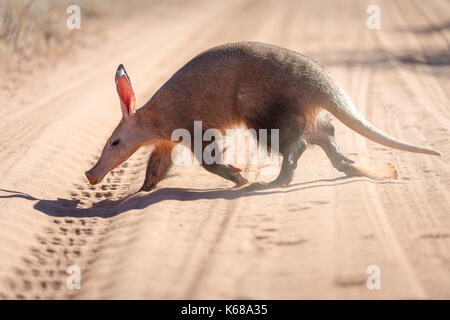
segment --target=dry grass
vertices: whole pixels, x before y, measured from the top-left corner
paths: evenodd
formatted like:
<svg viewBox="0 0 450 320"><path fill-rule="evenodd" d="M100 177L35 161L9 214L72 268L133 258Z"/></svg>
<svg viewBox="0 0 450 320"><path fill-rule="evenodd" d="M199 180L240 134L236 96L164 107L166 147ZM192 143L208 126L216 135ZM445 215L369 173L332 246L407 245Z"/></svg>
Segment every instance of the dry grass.
<svg viewBox="0 0 450 320"><path fill-rule="evenodd" d="M142 0L135 0L131 1L123 0L110 1L106 0L79 0L75 1L63 0L0 0L0 71L11 70L20 70L22 66L35 59L59 56L67 52L79 39L76 31L67 29L66 22L69 15L65 11L70 4L77 4L81 9L81 29L89 27L89 21L120 17L135 10L140 6L148 4Z"/></svg>

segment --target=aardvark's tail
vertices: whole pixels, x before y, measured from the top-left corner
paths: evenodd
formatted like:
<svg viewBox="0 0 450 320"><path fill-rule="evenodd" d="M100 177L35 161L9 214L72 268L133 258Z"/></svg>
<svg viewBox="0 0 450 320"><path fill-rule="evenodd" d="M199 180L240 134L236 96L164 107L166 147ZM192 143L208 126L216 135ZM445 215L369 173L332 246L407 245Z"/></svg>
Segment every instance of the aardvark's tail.
<svg viewBox="0 0 450 320"><path fill-rule="evenodd" d="M332 114L343 123L350 128L368 139L380 144L388 147L411 152L442 156L439 152L434 150L419 146L412 145L398 140L384 133L375 127L364 118L363 115L358 112L347 95L342 89L338 87L334 93L338 96L338 103L331 104L323 106Z"/></svg>

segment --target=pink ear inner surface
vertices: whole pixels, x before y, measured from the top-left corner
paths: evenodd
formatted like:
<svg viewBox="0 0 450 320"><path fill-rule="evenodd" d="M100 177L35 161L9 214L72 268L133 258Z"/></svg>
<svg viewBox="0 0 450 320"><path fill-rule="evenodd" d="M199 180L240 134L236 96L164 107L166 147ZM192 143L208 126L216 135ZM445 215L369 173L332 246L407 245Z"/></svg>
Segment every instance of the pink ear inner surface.
<svg viewBox="0 0 450 320"><path fill-rule="evenodd" d="M130 115L134 112L135 102L135 98L134 93L131 86L126 76L127 75L122 75L118 80L116 85L118 94L120 98L127 108L128 112L129 116Z"/></svg>

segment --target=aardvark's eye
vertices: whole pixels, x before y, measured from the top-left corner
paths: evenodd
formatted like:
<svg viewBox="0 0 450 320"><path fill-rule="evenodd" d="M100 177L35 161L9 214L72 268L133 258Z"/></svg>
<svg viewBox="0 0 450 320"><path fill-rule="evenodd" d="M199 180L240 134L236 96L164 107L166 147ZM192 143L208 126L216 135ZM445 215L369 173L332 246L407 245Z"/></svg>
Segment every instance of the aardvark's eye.
<svg viewBox="0 0 450 320"><path fill-rule="evenodd" d="M118 140L114 140L111 144L113 145L111 146L115 146L119 144L120 143L120 139L116 139Z"/></svg>

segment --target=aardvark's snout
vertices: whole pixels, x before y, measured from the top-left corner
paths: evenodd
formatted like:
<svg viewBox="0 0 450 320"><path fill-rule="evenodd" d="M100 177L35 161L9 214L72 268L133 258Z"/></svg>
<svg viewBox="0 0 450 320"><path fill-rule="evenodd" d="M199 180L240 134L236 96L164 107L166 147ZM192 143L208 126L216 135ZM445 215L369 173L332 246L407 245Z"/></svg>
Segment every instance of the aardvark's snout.
<svg viewBox="0 0 450 320"><path fill-rule="evenodd" d="M85 174L87 178L88 179L90 184L93 185L98 184L102 179L103 178L95 174L94 169L94 168L91 169L85 172Z"/></svg>

